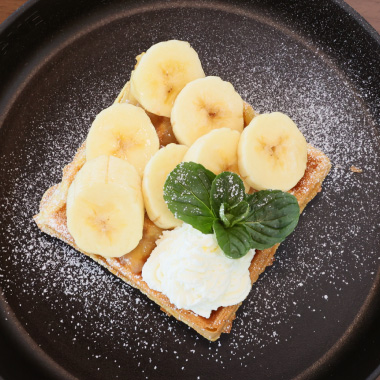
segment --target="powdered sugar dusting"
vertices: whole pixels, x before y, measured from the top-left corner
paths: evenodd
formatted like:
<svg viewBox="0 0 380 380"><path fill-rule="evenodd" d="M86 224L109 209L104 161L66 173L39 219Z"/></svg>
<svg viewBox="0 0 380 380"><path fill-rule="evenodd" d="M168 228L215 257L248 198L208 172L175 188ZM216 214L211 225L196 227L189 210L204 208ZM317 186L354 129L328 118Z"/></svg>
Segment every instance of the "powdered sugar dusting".
<svg viewBox="0 0 380 380"><path fill-rule="evenodd" d="M195 24L191 8L176 13L169 9L153 19L149 12L116 22L96 30L48 64L50 69L38 75L20 96L23 112L12 111L3 130L0 148L1 239L0 282L4 295L32 337L55 358L60 358L60 347L66 347L76 354L63 358L79 368L82 360L92 365L95 373L112 369L115 379L131 368L142 377L151 378L169 365L173 375L204 378L203 374L217 367L242 376L254 367L258 378L270 378L279 373L291 376L301 370L305 364L271 363L280 352L299 347L306 338L315 343L305 349L305 356L317 360L327 347L332 346L352 321L368 292L379 264L379 234L380 200L374 196L379 186L379 147L371 116L365 102L366 95L351 84L326 56L272 26L252 19L197 9L197 20ZM238 312L230 334L225 334L218 342L209 343L187 327L164 314L147 298L65 244L40 232L31 219L45 190L60 180L61 172L82 142L95 115L113 102L128 77L135 55L156 42L174 37L190 41L200 55L206 74L217 75L232 82L243 98L259 112L280 111L287 113L298 125L308 142L325 152L330 158L333 166L322 191L307 207L294 234L283 243L277 254L275 264L263 274ZM138 38L139 25L152 25L149 39ZM235 27L227 38L221 25L224 17ZM212 41L207 39L204 32L206 23L215 36ZM351 166L361 167L362 173L350 171ZM192 25L192 36L183 26ZM163 25L169 18L170 31ZM335 325L334 335L327 328Z"/></svg>

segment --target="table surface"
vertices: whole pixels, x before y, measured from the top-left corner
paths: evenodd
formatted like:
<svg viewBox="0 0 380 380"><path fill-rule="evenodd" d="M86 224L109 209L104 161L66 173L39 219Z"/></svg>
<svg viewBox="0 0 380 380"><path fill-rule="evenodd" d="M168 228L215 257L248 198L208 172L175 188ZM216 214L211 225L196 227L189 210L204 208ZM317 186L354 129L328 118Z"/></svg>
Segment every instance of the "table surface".
<svg viewBox="0 0 380 380"><path fill-rule="evenodd" d="M380 0L346 0L346 2L360 14L380 33ZM27 1L25 0L0 0L0 23L4 21L7 17L23 4Z"/></svg>

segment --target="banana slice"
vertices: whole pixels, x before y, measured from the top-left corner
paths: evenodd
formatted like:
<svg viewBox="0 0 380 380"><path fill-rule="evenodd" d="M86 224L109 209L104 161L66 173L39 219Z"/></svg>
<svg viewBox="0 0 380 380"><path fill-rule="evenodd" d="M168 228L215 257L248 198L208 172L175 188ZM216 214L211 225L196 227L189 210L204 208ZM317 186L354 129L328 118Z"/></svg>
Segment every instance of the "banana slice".
<svg viewBox="0 0 380 380"><path fill-rule="evenodd" d="M123 88L114 102L114 104L125 103L131 104L137 106L139 105L137 100L134 97L131 91L131 88L130 81L128 81Z"/></svg>
<svg viewBox="0 0 380 380"><path fill-rule="evenodd" d="M173 127L173 131L178 141L182 144L190 146L200 137L214 129L226 127L241 132L244 126L243 109L243 101L240 96L234 89L231 83L223 81L218 77L211 76L204 78L195 80L185 86L176 99L172 110L171 121Z"/></svg>
<svg viewBox="0 0 380 380"><path fill-rule="evenodd" d="M108 108L100 112L95 119L88 134L86 142L86 160L90 160L101 155L111 155L126 160L134 166L141 177L148 160L159 150L159 140L155 129L149 118L146 114L143 109L132 105L124 103L125 104L114 104Z"/></svg>
<svg viewBox="0 0 380 380"><path fill-rule="evenodd" d="M306 168L307 160L307 143L304 137L295 124L287 115L278 112L267 114L263 114L255 117L249 125L242 132L238 147L238 161L239 171L248 184L257 190L270 189L278 189L283 191L287 191L294 187L303 176Z"/></svg>
<svg viewBox="0 0 380 380"><path fill-rule="evenodd" d="M188 148L185 146L172 143L161 149L151 158L146 167L144 173L142 185L143 194L146 210L149 217L158 227L165 229L173 228L182 224L182 221L176 219L167 206L163 198L163 190L164 184L168 175L182 160Z"/></svg>
<svg viewBox="0 0 380 380"><path fill-rule="evenodd" d="M138 64L132 72L130 81L131 85L131 91L135 99L148 111L161 116L171 117L170 116L174 101L179 93L186 84L195 79L205 77L198 55L188 42L173 40L161 42L148 49L144 55L140 56Z"/></svg>
<svg viewBox="0 0 380 380"><path fill-rule="evenodd" d="M225 171L230 171L239 175L237 150L240 137L240 133L238 131L227 128L221 128L212 131L201 137L189 148L183 159L186 162L192 161L201 164L217 175ZM247 193L249 189L249 185L244 183Z"/></svg>
<svg viewBox="0 0 380 380"><path fill-rule="evenodd" d="M67 226L77 245L81 250L88 253L101 255L105 257L119 257L133 250L138 244L142 237L144 218L144 209L141 188L141 179L133 166L127 162L115 157L103 155L85 163L77 174L68 191L67 204Z"/></svg>

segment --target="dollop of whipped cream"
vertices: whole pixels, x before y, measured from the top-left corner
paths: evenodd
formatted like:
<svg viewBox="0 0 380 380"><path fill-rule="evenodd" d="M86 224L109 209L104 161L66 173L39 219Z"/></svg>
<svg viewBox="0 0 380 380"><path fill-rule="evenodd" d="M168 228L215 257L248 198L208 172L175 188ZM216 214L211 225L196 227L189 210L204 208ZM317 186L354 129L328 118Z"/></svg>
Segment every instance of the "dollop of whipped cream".
<svg viewBox="0 0 380 380"><path fill-rule="evenodd" d="M252 248L245 256L239 259L231 259L226 256L218 245L214 234L204 234L185 223L171 231L164 231L155 248L144 265L142 271L142 277L149 287L166 295L172 304L179 308L190 310L197 314L206 318L210 317L211 312L221 306L229 306L242 302L247 296L251 288L251 283L248 269L255 252Z"/></svg>

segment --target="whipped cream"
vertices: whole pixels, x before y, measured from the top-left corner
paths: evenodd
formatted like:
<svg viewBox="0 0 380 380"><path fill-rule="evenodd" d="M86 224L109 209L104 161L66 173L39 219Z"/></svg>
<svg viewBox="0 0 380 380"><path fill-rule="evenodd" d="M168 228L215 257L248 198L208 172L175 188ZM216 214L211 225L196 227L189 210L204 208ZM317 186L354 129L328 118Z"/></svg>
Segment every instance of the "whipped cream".
<svg viewBox="0 0 380 380"><path fill-rule="evenodd" d="M218 245L214 234L204 234L185 223L171 231L164 231L162 237L157 241L157 245L144 265L142 271L142 277L149 287L166 295L172 304L179 308L190 310L199 315L208 318L212 311L221 306L229 306L242 302L247 296L251 288L251 282L248 268L255 253L254 249L250 250L245 256L239 259L231 259L226 256Z"/></svg>

